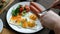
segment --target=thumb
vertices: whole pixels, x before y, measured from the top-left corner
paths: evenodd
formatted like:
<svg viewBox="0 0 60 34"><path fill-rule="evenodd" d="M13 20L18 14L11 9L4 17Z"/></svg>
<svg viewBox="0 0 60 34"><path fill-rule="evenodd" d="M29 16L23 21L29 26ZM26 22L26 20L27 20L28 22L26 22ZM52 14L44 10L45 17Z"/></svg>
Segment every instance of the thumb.
<svg viewBox="0 0 60 34"><path fill-rule="evenodd" d="M53 7L56 9L60 9L60 6L55 6L57 7Z"/></svg>
<svg viewBox="0 0 60 34"><path fill-rule="evenodd" d="M53 2L50 7L54 8L56 6L59 4L60 4L60 0L57 0Z"/></svg>

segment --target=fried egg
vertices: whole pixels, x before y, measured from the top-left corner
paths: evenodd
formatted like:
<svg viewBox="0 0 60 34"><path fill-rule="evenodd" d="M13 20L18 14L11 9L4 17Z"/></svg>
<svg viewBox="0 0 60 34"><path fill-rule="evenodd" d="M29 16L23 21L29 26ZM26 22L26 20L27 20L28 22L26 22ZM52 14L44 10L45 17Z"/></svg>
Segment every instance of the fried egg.
<svg viewBox="0 0 60 34"><path fill-rule="evenodd" d="M21 27L24 28L33 28L37 26L36 23L37 19L38 19L36 15L31 12L28 12L28 14L27 12L25 16L19 15L15 16L11 16L10 21L10 23L17 25L21 25L19 24L22 23Z"/></svg>

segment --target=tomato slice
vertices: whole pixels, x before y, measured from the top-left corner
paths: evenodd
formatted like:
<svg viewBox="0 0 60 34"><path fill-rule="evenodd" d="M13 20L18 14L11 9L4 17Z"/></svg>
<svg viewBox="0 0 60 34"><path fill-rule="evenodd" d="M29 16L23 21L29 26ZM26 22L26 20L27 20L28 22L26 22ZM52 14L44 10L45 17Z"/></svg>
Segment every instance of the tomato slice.
<svg viewBox="0 0 60 34"><path fill-rule="evenodd" d="M22 6L20 9L20 13L21 12L24 10Z"/></svg>
<svg viewBox="0 0 60 34"><path fill-rule="evenodd" d="M30 11L30 7L27 5L25 5L25 8L28 13Z"/></svg>

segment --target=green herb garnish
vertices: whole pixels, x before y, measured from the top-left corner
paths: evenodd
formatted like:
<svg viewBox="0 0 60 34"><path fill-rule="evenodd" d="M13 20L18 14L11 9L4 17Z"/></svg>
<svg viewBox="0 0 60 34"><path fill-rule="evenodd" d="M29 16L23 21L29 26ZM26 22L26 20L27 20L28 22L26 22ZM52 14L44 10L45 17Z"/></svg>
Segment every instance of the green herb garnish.
<svg viewBox="0 0 60 34"><path fill-rule="evenodd" d="M17 16L17 15L19 12L20 5L14 10L12 10L12 14L13 16Z"/></svg>

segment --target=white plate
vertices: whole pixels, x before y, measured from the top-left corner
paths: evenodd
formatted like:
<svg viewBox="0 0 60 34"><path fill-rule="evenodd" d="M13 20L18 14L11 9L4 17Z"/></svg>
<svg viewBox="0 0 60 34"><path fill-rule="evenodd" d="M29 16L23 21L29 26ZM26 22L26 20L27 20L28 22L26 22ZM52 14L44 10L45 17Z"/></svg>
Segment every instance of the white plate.
<svg viewBox="0 0 60 34"><path fill-rule="evenodd" d="M18 32L25 33L34 33L39 31L43 29L43 28L40 22L38 22L39 26L38 26L37 30L33 30L21 28L19 28L16 26L9 24L9 20L11 15L13 15L11 13L13 9L15 9L20 5L24 5L22 6L26 5L30 5L30 3L28 2L21 2L19 3L18 3L11 7L7 13L7 18L6 16L7 20L7 21L10 27L16 31ZM39 3L40 6L38 7L40 7L42 11L46 9L41 5Z"/></svg>
<svg viewBox="0 0 60 34"><path fill-rule="evenodd" d="M0 34L2 31L3 27L3 23L1 19L0 20Z"/></svg>

